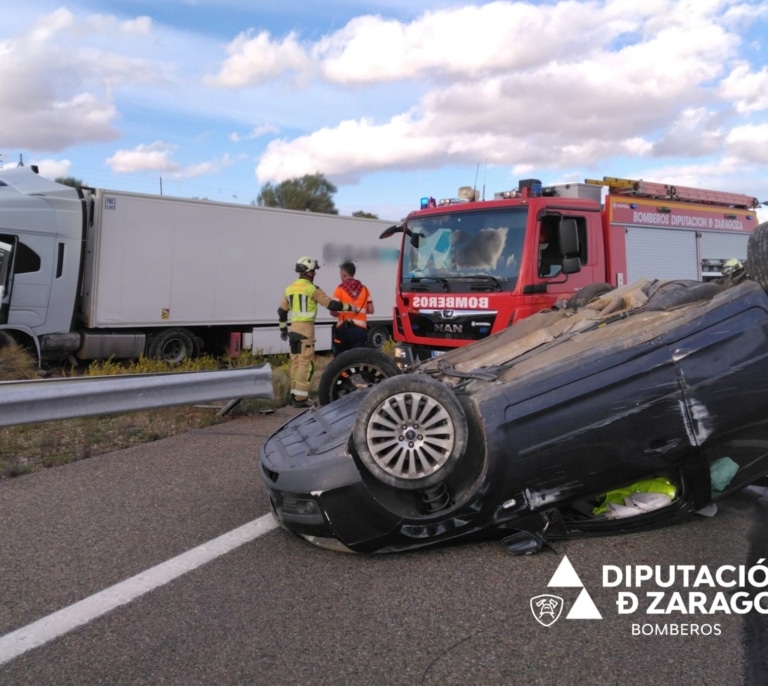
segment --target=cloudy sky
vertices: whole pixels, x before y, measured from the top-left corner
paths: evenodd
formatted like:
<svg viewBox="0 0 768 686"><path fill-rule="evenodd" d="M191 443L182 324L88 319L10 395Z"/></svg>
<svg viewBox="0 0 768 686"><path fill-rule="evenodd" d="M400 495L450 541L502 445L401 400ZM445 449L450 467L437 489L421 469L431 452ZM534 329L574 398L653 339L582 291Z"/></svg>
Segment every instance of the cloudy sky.
<svg viewBox="0 0 768 686"><path fill-rule="evenodd" d="M748 193L768 202L768 0L593 0L465 2L450 0L162 0L26 0L4 6L0 35L0 165L38 164L46 176L72 175L92 186L248 203L256 198L263 184L319 171L338 186L335 202L342 215L363 209L394 220L417 208L420 196L449 197L462 185L475 185L488 195L515 186L519 178L539 178L546 184L614 176Z"/></svg>

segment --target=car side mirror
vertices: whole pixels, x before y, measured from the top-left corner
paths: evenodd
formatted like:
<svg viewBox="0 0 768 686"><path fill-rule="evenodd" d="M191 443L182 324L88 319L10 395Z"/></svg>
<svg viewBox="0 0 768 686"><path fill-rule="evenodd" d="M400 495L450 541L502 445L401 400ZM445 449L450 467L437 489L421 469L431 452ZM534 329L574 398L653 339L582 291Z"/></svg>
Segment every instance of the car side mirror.
<svg viewBox="0 0 768 686"><path fill-rule="evenodd" d="M514 555L529 555L540 552L545 546L550 547L542 534L525 531L519 531L502 539L501 543L508 552Z"/></svg>

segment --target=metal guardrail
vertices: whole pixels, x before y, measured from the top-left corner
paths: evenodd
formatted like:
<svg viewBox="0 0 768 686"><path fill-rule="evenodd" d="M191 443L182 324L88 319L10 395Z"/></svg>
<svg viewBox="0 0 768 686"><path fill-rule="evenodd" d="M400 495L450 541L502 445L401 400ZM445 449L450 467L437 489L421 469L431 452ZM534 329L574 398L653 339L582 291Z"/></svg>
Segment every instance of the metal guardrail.
<svg viewBox="0 0 768 686"><path fill-rule="evenodd" d="M5 426L143 410L176 405L188 405L210 401L253 397L272 398L271 369L268 363L257 367L212 371L72 378L0 382L0 426Z"/></svg>

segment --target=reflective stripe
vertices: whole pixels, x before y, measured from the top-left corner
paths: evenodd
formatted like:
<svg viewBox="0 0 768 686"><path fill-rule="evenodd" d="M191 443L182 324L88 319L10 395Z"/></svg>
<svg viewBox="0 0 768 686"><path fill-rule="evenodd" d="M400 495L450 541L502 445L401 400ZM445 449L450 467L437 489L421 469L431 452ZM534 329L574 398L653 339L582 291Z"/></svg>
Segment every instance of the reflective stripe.
<svg viewBox="0 0 768 686"><path fill-rule="evenodd" d="M299 279L286 289L285 294L290 305L291 321L296 322L314 322L317 314L317 304L312 297L317 288L314 284L306 279Z"/></svg>

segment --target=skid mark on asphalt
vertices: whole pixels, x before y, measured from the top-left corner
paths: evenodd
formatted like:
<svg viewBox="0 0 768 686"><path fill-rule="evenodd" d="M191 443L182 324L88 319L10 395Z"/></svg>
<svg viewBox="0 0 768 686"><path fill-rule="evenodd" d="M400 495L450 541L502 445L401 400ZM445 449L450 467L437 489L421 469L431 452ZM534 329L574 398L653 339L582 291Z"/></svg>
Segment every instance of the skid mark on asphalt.
<svg viewBox="0 0 768 686"><path fill-rule="evenodd" d="M121 606L253 540L277 527L274 518L269 514L261 517L158 565L114 585L76 603L12 632L0 637L0 666L28 651L40 646Z"/></svg>

